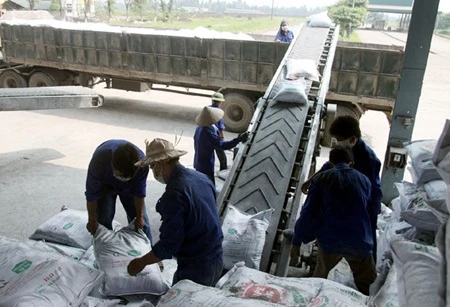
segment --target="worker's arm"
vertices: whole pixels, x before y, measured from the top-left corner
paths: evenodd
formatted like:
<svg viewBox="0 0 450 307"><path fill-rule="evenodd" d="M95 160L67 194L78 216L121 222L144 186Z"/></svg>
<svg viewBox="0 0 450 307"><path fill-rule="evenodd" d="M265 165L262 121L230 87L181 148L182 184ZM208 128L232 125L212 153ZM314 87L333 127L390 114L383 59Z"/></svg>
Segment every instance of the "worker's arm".
<svg viewBox="0 0 450 307"><path fill-rule="evenodd" d="M330 162L326 162L321 168L321 169L311 176L308 180L303 183L301 187L301 191L305 194L308 194L309 186L310 188L311 181L316 175L322 172L331 168L331 167L329 163Z"/></svg>
<svg viewBox="0 0 450 307"><path fill-rule="evenodd" d="M136 218L135 222L136 228L143 229L145 224L144 216L144 212L145 202L144 198L140 197L134 197L134 201L136 213Z"/></svg>
<svg viewBox="0 0 450 307"><path fill-rule="evenodd" d="M145 267L145 266L160 262L162 260L155 256L155 254L151 251L142 257L133 259L129 264L127 268L129 274L133 276L135 276L142 271Z"/></svg>
<svg viewBox="0 0 450 307"><path fill-rule="evenodd" d="M88 222L86 226L87 230L93 235L94 235L96 231L98 226L97 217L97 201L87 201L88 221Z"/></svg>

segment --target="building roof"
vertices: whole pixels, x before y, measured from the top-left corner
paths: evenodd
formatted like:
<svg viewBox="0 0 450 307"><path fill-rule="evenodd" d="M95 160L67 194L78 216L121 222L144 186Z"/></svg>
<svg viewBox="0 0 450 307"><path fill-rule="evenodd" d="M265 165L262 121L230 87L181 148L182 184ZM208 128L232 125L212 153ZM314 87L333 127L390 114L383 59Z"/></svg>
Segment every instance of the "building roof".
<svg viewBox="0 0 450 307"><path fill-rule="evenodd" d="M51 2L50 0L38 0L36 4L35 10L47 10L50 8ZM13 3L25 9L29 9L30 7L29 1L27 0L7 0L2 4L4 5L8 2Z"/></svg>
<svg viewBox="0 0 450 307"><path fill-rule="evenodd" d="M414 0L369 0L368 11L372 12L393 13L404 14L408 14L412 13L412 9Z"/></svg>

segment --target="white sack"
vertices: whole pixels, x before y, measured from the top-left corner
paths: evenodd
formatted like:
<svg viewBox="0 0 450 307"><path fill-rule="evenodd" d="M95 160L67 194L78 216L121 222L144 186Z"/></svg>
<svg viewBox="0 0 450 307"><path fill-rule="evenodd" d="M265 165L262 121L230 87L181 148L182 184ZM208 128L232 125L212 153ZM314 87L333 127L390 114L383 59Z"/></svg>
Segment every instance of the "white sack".
<svg viewBox="0 0 450 307"><path fill-rule="evenodd" d="M378 275L378 276L373 285L377 283L382 279L382 284L378 291L377 291L372 295L370 296L368 305L372 307L399 307L398 291L397 282L397 275L394 266L388 265L384 267L383 274L386 274L388 276ZM371 286L371 293L372 291L372 284Z"/></svg>
<svg viewBox="0 0 450 307"><path fill-rule="evenodd" d="M127 271L127 267L130 261L137 257L142 256L150 252L151 248L149 240L141 229L136 232L134 222L128 226L124 227L117 231L108 230L105 226L99 225L94 236L94 251L96 262L99 267L105 274L104 282L101 289L101 293L108 296L115 295L147 294L160 295L166 293L169 287L163 280L158 264L153 264L145 267L143 271L136 276L130 276Z"/></svg>
<svg viewBox="0 0 450 307"><path fill-rule="evenodd" d="M273 213L274 209L265 210L253 215L246 214L240 211L230 204L222 224L222 231L224 235L223 244L223 252L224 268L231 269L235 263L243 261L247 267L259 269L261 259L266 237L266 232L270 224L270 219Z"/></svg>
<svg viewBox="0 0 450 307"><path fill-rule="evenodd" d="M19 307L38 306L42 307L49 306L79 306L84 300L88 294L102 279L102 272L87 267L55 252L46 252L46 246L41 242L36 242L33 246L0 236L0 307L7 307L15 306Z"/></svg>
<svg viewBox="0 0 450 307"><path fill-rule="evenodd" d="M304 78L308 80L315 81L320 81L320 74L317 68L317 65L315 61L310 59L285 59L286 75L286 79L291 80L297 80L301 78Z"/></svg>
<svg viewBox="0 0 450 307"><path fill-rule="evenodd" d="M406 210L406 206L405 208L403 208L403 204L399 197L397 197L392 200L390 205L394 214L394 216L397 222L403 221L402 220L400 215L402 211Z"/></svg>
<svg viewBox="0 0 450 307"><path fill-rule="evenodd" d="M245 267L240 267L236 266L218 281L216 287L240 298L251 298L274 303L284 306L366 306L368 297L357 291L329 280L318 278L298 278L280 277Z"/></svg>
<svg viewBox="0 0 450 307"><path fill-rule="evenodd" d="M404 181L394 184L399 192L402 206L407 208L400 213L401 218L411 225L421 229L435 231L437 231L442 222L441 222L427 202L427 196L423 187Z"/></svg>
<svg viewBox="0 0 450 307"><path fill-rule="evenodd" d="M328 16L327 12L323 12L323 13L316 14L309 17L308 20L309 18L308 26L311 27L328 28L332 26L332 22L331 20Z"/></svg>
<svg viewBox="0 0 450 307"><path fill-rule="evenodd" d="M439 271L439 264L441 260L441 256L436 247L424 245L406 240L400 236L392 239L390 244L392 251L397 278L399 302L400 306L416 307L433 306L444 306L445 304L438 295L439 281L438 277Z"/></svg>
<svg viewBox="0 0 450 307"><path fill-rule="evenodd" d="M446 302L450 302L450 291L447 291L447 285L450 284L450 269L447 264L447 259L450 255L450 219L447 222L443 224L436 235L435 242L441 256L441 260L439 264L439 273L437 277L439 282L438 294L442 301Z"/></svg>
<svg viewBox="0 0 450 307"><path fill-rule="evenodd" d="M279 102L291 103L302 104L307 104L308 98L306 92L306 81L302 78L297 80L283 80L281 85L278 91L273 98L274 101Z"/></svg>
<svg viewBox="0 0 450 307"><path fill-rule="evenodd" d="M447 211L450 212L450 120L447 119L441 135L438 141L433 157L433 162L442 178L446 182L447 186L447 192L446 201Z"/></svg>
<svg viewBox="0 0 450 307"><path fill-rule="evenodd" d="M121 300L119 299L102 299L94 297L89 296L88 295L81 305L81 307L115 307L120 306L119 304Z"/></svg>
<svg viewBox="0 0 450 307"><path fill-rule="evenodd" d="M437 180L441 179L441 178L432 160L433 154L435 150L437 142L436 140L419 140L417 141L407 142L404 144L408 154L411 160L411 164L415 172L410 172L413 176L415 184L420 185L432 180Z"/></svg>
<svg viewBox="0 0 450 307"><path fill-rule="evenodd" d="M435 209L444 214L448 215L449 211L446 205L447 192L448 194L446 182L442 180L434 180L428 182L424 185L424 189L426 192L428 200L428 204Z"/></svg>
<svg viewBox="0 0 450 307"><path fill-rule="evenodd" d="M86 226L88 222L88 215L87 211L83 211L68 209L64 209L50 218L38 227L34 233L30 237L30 239L39 240L44 240L48 242L52 242L66 245L79 248L86 250L92 245L92 235L87 231ZM113 222L113 228L120 224L116 222Z"/></svg>
<svg viewBox="0 0 450 307"><path fill-rule="evenodd" d="M163 278L168 285L172 285L174 275L177 269L177 260L173 259L166 259L162 261L164 266L164 269L161 274Z"/></svg>

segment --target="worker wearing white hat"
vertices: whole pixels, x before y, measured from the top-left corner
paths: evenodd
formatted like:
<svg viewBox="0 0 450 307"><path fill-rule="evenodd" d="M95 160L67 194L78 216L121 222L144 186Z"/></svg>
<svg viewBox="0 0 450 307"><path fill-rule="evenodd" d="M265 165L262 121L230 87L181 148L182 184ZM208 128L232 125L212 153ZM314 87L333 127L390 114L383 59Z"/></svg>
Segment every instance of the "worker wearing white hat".
<svg viewBox="0 0 450 307"><path fill-rule="evenodd" d="M173 285L180 280L187 279L206 286L214 286L220 277L223 267L223 251L222 246L223 236L220 223L215 196L215 188L207 177L191 169L186 168L179 163L179 157L188 152L176 149L171 142L161 139L155 139L151 142L147 142L146 157L135 164L142 167L149 165L156 180L167 185L164 193L156 204L156 211L161 215L160 240L153 245L152 251L142 257L132 260L127 267L130 275L136 275L143 270L146 265L151 265L165 259L171 259L175 256L178 264L173 281Z"/></svg>
<svg viewBox="0 0 450 307"><path fill-rule="evenodd" d="M248 133L242 133L236 138L230 141L224 141L220 135L217 126L215 125L219 120L223 118L224 113L222 109L206 106L197 117L195 121L198 126L195 131L194 140L195 155L194 156L194 168L198 171L205 174L215 183L214 176L214 166L215 162L214 149L220 149L224 150L234 148L238 143L247 141L248 137Z"/></svg>

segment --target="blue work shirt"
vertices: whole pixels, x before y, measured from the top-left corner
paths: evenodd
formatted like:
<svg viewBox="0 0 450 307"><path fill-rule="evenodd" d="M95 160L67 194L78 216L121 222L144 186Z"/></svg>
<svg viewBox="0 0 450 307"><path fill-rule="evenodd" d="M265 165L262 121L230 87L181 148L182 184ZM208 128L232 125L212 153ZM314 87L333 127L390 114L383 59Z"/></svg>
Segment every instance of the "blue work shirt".
<svg viewBox="0 0 450 307"><path fill-rule="evenodd" d="M220 137L218 129L215 125L211 125L206 127L200 126L197 127L194 136L194 146L195 150L194 159L194 167L196 170L205 174L214 174L214 166L215 160L214 149L220 149L224 150L234 148L239 142L237 138L230 141L225 141Z"/></svg>
<svg viewBox="0 0 450 307"><path fill-rule="evenodd" d="M366 257L372 254L373 242L371 226L367 208L367 203L370 197L371 185L367 177L344 163L340 163L333 168L318 174L312 179L307 198L295 226L293 244L298 246L302 243L308 243L317 238L319 247L326 253L334 253L350 255L361 257Z"/></svg>
<svg viewBox="0 0 450 307"><path fill-rule="evenodd" d="M102 197L105 188L113 191L118 194L127 194L144 199L146 195L146 183L149 170L148 166L139 168L137 172L133 178L127 182L123 182L115 178L113 174L112 163L112 153L118 146L128 142L125 140L119 140L115 139L106 141L98 146L94 152L91 160L89 164L86 182L86 189L85 194L87 202L95 201ZM146 156L139 148L135 146L139 152L140 159Z"/></svg>
<svg viewBox="0 0 450 307"><path fill-rule="evenodd" d="M294 39L294 35L292 31L290 30L287 31L287 33L285 33L282 31L280 29L276 35L275 40L276 41L280 40L278 41L289 43Z"/></svg>
<svg viewBox="0 0 450 307"><path fill-rule="evenodd" d="M223 118L222 118L215 124L219 131L221 131L225 130L225 127ZM220 108L217 104L211 104L211 107Z"/></svg>
<svg viewBox="0 0 450 307"><path fill-rule="evenodd" d="M156 210L161 216L160 239L153 247L154 254L160 259L169 259L176 256L179 266L197 265L204 265L218 256L223 257L222 243L223 237L220 220L218 214L215 196L215 188L208 177L192 169L188 169L181 165L177 165L172 172L168 181L165 192L157 202Z"/></svg>
<svg viewBox="0 0 450 307"><path fill-rule="evenodd" d="M352 151L354 158L354 163L353 168L366 176L370 180L371 184L371 196L368 203L368 210L375 215L379 214L381 209L381 205L382 193L379 174L381 167L381 163L374 152L362 139L358 139L357 143L352 147ZM322 167L320 171L330 169L330 165L327 161Z"/></svg>

